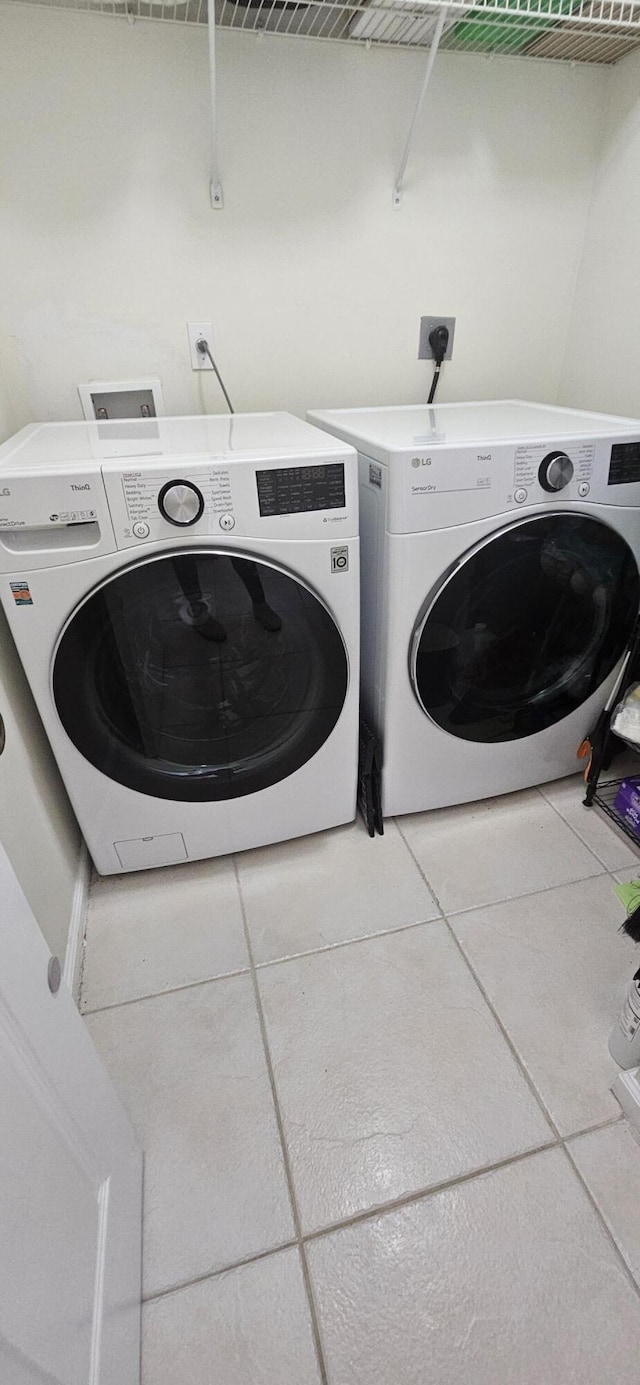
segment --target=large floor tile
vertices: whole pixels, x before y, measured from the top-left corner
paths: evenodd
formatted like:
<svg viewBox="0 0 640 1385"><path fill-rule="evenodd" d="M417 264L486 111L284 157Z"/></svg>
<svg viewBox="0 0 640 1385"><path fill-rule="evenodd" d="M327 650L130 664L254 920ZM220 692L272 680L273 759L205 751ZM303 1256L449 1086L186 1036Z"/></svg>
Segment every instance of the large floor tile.
<svg viewBox="0 0 640 1385"><path fill-rule="evenodd" d="M624 1120L616 1124L580 1137L570 1142L569 1147L571 1154L636 1280L640 1283L640 1145L630 1126Z"/></svg>
<svg viewBox="0 0 640 1385"><path fill-rule="evenodd" d="M303 1227L317 1228L547 1141L551 1132L443 922L437 922L261 969L259 977L276 1080Z"/></svg>
<svg viewBox="0 0 640 1385"><path fill-rule="evenodd" d="M319 1385L320 1381L305 1290L297 1249L291 1249L230 1271L147 1304L143 1312L142 1385L275 1385Z"/></svg>
<svg viewBox="0 0 640 1385"><path fill-rule="evenodd" d="M609 875L451 917L450 922L555 1123L563 1134L573 1133L616 1115L620 1109L609 1089L618 1071L608 1052L607 1039L635 964L633 945L617 932L625 916Z"/></svg>
<svg viewBox="0 0 640 1385"><path fill-rule="evenodd" d="M139 1132L145 1152L144 1288L147 1295L285 1242L292 1237L292 1217L251 980L241 975L94 1014L86 1022Z"/></svg>
<svg viewBox="0 0 640 1385"><path fill-rule="evenodd" d="M82 996L82 1010L92 1010L243 969L248 963L239 893L232 863L229 859L197 863L94 880L90 896Z"/></svg>
<svg viewBox="0 0 640 1385"><path fill-rule="evenodd" d="M594 853L608 870L622 869L635 863L640 870L640 857L622 835L615 830L597 808L586 809L583 805L585 788L582 774L554 781L541 787L540 792Z"/></svg>
<svg viewBox="0 0 640 1385"><path fill-rule="evenodd" d="M259 963L438 917L438 909L393 821L386 822L384 836L371 839L360 820L353 824L292 842L245 853L238 857L241 886L255 960Z"/></svg>
<svg viewBox="0 0 640 1385"><path fill-rule="evenodd" d="M400 819L401 829L445 912L461 910L529 893L551 886L587 877L602 871L602 865L535 790L468 805L413 815Z"/></svg>
<svg viewBox="0 0 640 1385"><path fill-rule="evenodd" d="M309 1244L308 1250L330 1385L537 1385L637 1385L640 1354L640 1301L564 1153L556 1149L480 1177L376 1219L350 1227Z"/></svg>

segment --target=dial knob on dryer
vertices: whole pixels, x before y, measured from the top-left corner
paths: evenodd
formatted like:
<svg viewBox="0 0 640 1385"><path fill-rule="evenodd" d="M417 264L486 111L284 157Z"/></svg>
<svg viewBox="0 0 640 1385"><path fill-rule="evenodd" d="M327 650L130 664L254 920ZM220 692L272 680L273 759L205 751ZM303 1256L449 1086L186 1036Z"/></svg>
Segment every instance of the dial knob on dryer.
<svg viewBox="0 0 640 1385"><path fill-rule="evenodd" d="M546 492L558 492L569 484L574 474L573 464L567 454L560 451L555 451L548 454L543 460L540 466L538 475L540 484Z"/></svg>
<svg viewBox="0 0 640 1385"><path fill-rule="evenodd" d="M158 506L162 515L171 523L179 527L187 527L197 522L204 510L204 500L202 494L193 483L181 480L174 480L163 486L158 496Z"/></svg>

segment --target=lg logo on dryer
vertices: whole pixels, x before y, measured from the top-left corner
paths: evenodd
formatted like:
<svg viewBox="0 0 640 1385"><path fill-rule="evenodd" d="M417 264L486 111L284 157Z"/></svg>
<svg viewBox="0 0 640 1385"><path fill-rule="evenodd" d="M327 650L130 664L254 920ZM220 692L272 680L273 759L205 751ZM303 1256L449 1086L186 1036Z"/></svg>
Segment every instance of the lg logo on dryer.
<svg viewBox="0 0 640 1385"><path fill-rule="evenodd" d="M0 491L0 496L5 497L7 497L11 495L11 491L7 486Z"/></svg>
<svg viewBox="0 0 640 1385"><path fill-rule="evenodd" d="M413 457L411 461L412 468L418 468L431 465L432 461L431 457L421 458L417 457Z"/></svg>

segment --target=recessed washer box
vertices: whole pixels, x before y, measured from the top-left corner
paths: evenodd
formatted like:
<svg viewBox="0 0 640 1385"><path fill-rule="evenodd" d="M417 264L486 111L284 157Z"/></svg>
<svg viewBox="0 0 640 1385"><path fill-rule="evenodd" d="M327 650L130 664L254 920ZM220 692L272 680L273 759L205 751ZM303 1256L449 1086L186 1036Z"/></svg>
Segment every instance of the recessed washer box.
<svg viewBox="0 0 640 1385"><path fill-rule="evenodd" d="M101 420L159 417L165 413L161 382L156 377L127 381L93 381L77 386L85 419L92 421Z"/></svg>

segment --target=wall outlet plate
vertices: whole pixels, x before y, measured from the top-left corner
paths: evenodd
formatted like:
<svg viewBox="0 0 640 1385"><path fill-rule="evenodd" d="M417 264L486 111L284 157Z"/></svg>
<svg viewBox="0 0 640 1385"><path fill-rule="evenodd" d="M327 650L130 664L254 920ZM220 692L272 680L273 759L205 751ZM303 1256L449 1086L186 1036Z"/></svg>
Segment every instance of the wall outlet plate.
<svg viewBox="0 0 640 1385"><path fill-rule="evenodd" d="M449 338L447 350L444 357L445 361L451 360L452 356L456 317L436 316L425 316L420 318L420 329L418 359L434 359L432 350L429 340L429 335L433 328L443 325L449 329Z"/></svg>
<svg viewBox="0 0 640 1385"><path fill-rule="evenodd" d="M84 418L90 421L115 419L160 417L165 413L161 383L158 378L147 378L127 381L92 381L77 386L83 412Z"/></svg>
<svg viewBox="0 0 640 1385"><path fill-rule="evenodd" d="M214 354L212 322L188 322L187 327L191 364L192 370L213 370L213 366L207 356L198 351L196 343L199 338L204 337L208 342L210 350Z"/></svg>

